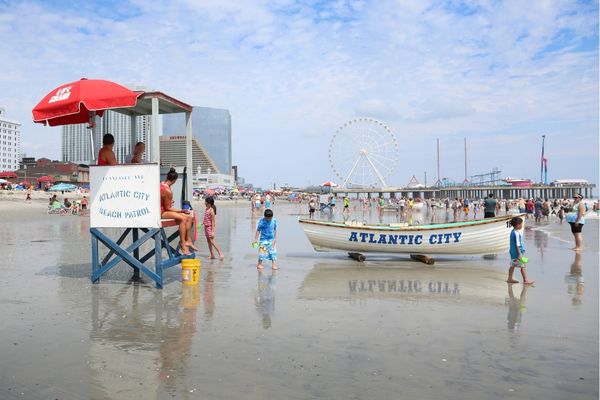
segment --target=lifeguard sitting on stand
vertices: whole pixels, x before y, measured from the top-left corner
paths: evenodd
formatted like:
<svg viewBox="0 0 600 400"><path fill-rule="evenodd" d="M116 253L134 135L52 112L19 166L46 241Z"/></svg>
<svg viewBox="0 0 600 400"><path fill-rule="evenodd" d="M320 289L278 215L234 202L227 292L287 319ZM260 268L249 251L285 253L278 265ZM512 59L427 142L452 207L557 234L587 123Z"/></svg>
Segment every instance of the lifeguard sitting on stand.
<svg viewBox="0 0 600 400"><path fill-rule="evenodd" d="M189 250L190 248L195 251L199 250L193 243L191 233L193 222L193 216L189 215L189 211L187 210L176 209L172 207L173 203L173 195L170 187L175 183L178 178L178 174L174 168L171 168L168 173L165 181L160 183L161 211L161 218L166 219L173 219L179 225L180 245L182 254L187 255L191 254Z"/></svg>

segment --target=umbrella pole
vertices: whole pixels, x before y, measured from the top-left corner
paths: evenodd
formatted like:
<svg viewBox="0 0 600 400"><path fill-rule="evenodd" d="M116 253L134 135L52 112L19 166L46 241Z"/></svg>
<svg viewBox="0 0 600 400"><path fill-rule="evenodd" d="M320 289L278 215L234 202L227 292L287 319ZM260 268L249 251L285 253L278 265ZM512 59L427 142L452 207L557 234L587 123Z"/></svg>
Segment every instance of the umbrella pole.
<svg viewBox="0 0 600 400"><path fill-rule="evenodd" d="M95 153L93 135L93 128L91 127L89 127L90 139L91 157L91 162L95 161Z"/></svg>
<svg viewBox="0 0 600 400"><path fill-rule="evenodd" d="M96 160L95 155L94 141L93 132L95 124L95 117L96 113L94 112L90 112L90 118L88 126L90 137L91 158L92 162Z"/></svg>

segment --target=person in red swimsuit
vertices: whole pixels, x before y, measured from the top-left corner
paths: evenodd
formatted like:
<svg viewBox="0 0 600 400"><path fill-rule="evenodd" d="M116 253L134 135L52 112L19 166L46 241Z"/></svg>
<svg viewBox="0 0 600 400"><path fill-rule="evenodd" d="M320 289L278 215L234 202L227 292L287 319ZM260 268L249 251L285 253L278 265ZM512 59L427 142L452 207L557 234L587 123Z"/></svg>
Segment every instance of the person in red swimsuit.
<svg viewBox="0 0 600 400"><path fill-rule="evenodd" d="M193 244L191 233L193 218L187 210L176 209L172 207L173 203L173 197L171 187L176 181L179 176L173 167L168 173L165 181L160 183L161 209L161 218L168 219L174 219L179 226L180 242L181 252L185 255L191 255L189 249L196 251L200 250Z"/></svg>
<svg viewBox="0 0 600 400"><path fill-rule="evenodd" d="M103 147L99 150L97 162L97 165L116 165L117 161L115 155L113 151L114 142L114 138L112 134L105 134L103 137Z"/></svg>

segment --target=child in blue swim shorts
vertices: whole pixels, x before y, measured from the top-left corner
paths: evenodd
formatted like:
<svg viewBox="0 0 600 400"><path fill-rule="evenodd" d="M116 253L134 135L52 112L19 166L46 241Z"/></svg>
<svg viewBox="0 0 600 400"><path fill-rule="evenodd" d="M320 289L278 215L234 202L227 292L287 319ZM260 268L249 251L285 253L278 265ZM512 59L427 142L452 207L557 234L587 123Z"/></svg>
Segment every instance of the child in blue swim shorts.
<svg viewBox="0 0 600 400"><path fill-rule="evenodd" d="M263 262L266 260L272 260L272 269L277 271L276 261L277 257L276 252L276 239L277 225L276 221L273 217L273 211L267 208L264 212L264 217L258 223L254 241L259 243L258 260L257 269L262 270L263 268Z"/></svg>

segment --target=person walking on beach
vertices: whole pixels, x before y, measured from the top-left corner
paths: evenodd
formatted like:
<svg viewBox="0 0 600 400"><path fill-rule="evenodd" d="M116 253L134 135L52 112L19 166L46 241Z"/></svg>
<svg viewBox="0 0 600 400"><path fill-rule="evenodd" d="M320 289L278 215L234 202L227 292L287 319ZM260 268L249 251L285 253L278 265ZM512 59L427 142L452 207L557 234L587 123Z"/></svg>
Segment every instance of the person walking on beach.
<svg viewBox="0 0 600 400"><path fill-rule="evenodd" d="M276 245L277 223L273 216L273 211L267 208L264 212L264 218L261 218L258 223L255 235L255 243L258 242L258 258L257 269L262 270L264 260L272 260L272 269L277 271L276 260L277 259L276 252Z"/></svg>
<svg viewBox="0 0 600 400"><path fill-rule="evenodd" d="M220 260L224 260L224 257L219 246L215 240L216 222L216 218L217 210L214 204L214 198L210 196L205 199L205 203L206 209L203 220L204 230L207 241L210 254L210 259L215 259L213 248L217 251Z"/></svg>
<svg viewBox="0 0 600 400"><path fill-rule="evenodd" d="M29 187L26 192L26 200L25 198L26 202L32 203L30 202L32 201L31 194L31 187Z"/></svg>
<svg viewBox="0 0 600 400"><path fill-rule="evenodd" d="M510 222L513 229L510 234L510 250L509 250L511 258L507 282L510 283L518 283L519 281L513 278L513 275L515 268L520 268L523 279L523 283L526 285L533 285L534 281L529 280L526 270L526 264L522 261L525 250L522 241L522 236L520 232L523 226L523 219L519 217L513 217Z"/></svg>
<svg viewBox="0 0 600 400"><path fill-rule="evenodd" d="M466 197L464 200L463 198L463 204L464 220L468 220L469 212L469 201Z"/></svg>
<svg viewBox="0 0 600 400"><path fill-rule="evenodd" d="M571 232L573 233L575 240L575 246L572 250L579 251L583 250L583 245L582 230L585 223L584 215L586 211L586 207L582 201L582 194L574 194L574 203L571 212L567 213L566 220L571 227Z"/></svg>
<svg viewBox="0 0 600 400"><path fill-rule="evenodd" d="M343 213L346 214L350 213L350 208L349 210L350 202L350 201L347 195L343 197Z"/></svg>
<svg viewBox="0 0 600 400"><path fill-rule="evenodd" d="M104 165L116 165L117 161L115 155L113 151L114 141L114 136L108 133L103 136L103 146L99 151L97 161L97 165L101 166Z"/></svg>
<svg viewBox="0 0 600 400"><path fill-rule="evenodd" d="M541 222L542 214L543 203L541 199L539 198L537 198L534 204L534 216L536 224Z"/></svg>
<svg viewBox="0 0 600 400"><path fill-rule="evenodd" d="M198 252L198 248L194 246L192 239L191 230L193 219L188 210L177 209L173 208L173 197L171 187L176 181L178 177L178 174L174 168L170 168L165 181L160 183L161 218L168 219L174 219L179 226L180 242L181 252L185 255L191 255L189 249L191 249Z"/></svg>
<svg viewBox="0 0 600 400"><path fill-rule="evenodd" d="M526 203L524 199L525 198L519 197L518 201L518 205L519 213L523 214L526 213Z"/></svg>
<svg viewBox="0 0 600 400"><path fill-rule="evenodd" d="M493 198L495 197L493 193L489 193L488 197L484 200L484 218L493 218L496 216L497 200Z"/></svg>
<svg viewBox="0 0 600 400"><path fill-rule="evenodd" d="M329 205L331 210L331 214L333 215L335 211L336 202L335 195L332 193L330 196L329 201Z"/></svg>
<svg viewBox="0 0 600 400"><path fill-rule="evenodd" d="M309 219L313 220L312 219L314 218L314 214L316 209L316 204L317 204L316 200L314 196L311 196L308 204L309 210Z"/></svg>
<svg viewBox="0 0 600 400"><path fill-rule="evenodd" d="M525 208L526 208L527 218L529 220L534 213L535 208L535 204L532 198L530 198L527 202Z"/></svg>

